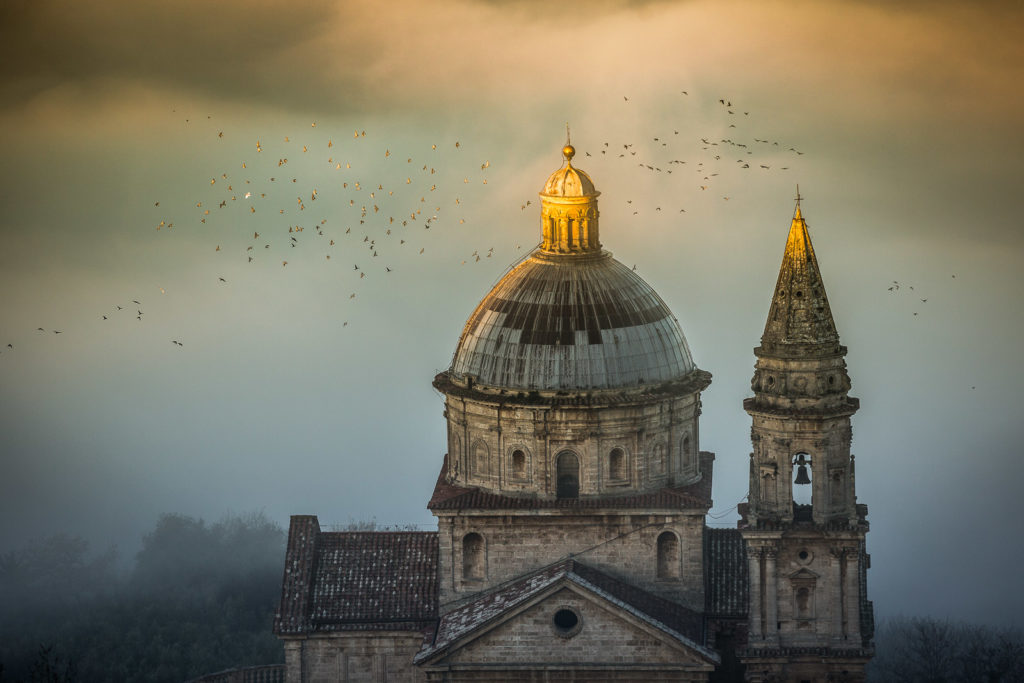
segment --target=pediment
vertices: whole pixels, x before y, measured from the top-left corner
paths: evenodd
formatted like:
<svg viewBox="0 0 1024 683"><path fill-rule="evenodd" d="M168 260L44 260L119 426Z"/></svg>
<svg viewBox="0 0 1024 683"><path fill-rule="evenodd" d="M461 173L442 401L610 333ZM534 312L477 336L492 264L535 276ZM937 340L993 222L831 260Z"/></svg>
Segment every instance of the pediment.
<svg viewBox="0 0 1024 683"><path fill-rule="evenodd" d="M820 575L815 573L805 567L799 569L788 576L791 581L817 581L820 577Z"/></svg>
<svg viewBox="0 0 1024 683"><path fill-rule="evenodd" d="M462 630L458 636L440 648L427 646L415 660L423 667L489 668L507 666L518 669L541 667L567 667L590 670L615 667L638 670L711 671L719 661L718 655L634 606L620 600L570 573L557 579L518 604L486 614L479 624Z"/></svg>

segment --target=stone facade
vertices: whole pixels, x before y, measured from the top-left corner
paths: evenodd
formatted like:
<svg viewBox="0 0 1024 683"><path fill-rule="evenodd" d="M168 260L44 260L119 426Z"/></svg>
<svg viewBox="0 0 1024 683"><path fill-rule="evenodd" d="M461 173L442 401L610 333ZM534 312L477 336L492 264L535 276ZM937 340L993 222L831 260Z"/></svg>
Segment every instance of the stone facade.
<svg viewBox="0 0 1024 683"><path fill-rule="evenodd" d="M575 557L614 576L620 576L653 593L675 600L693 609L702 610L704 602L704 586L702 549L704 522L703 512L625 514L615 509L602 514L584 515L577 513L474 515L438 515L439 557L439 594L442 606L455 606L464 598L569 556ZM466 574L471 565L464 540L470 534L478 534L483 540L483 571L478 575ZM669 552L665 550L664 534L670 534L675 549ZM659 555L659 538L663 549Z"/></svg>

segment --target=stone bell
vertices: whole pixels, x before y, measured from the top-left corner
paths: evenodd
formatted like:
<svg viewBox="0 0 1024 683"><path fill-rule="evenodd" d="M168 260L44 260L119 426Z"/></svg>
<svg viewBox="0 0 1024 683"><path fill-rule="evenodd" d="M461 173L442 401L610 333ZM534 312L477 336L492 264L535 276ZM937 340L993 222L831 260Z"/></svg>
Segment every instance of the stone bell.
<svg viewBox="0 0 1024 683"><path fill-rule="evenodd" d="M800 454L797 459L798 470L794 484L810 484L811 482L807 470L807 463L804 455Z"/></svg>

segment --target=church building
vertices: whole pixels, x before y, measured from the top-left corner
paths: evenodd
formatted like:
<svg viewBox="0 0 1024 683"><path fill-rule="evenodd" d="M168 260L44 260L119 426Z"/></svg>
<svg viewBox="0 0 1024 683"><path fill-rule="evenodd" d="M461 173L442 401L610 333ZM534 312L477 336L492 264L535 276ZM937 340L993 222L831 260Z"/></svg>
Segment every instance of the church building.
<svg viewBox="0 0 1024 683"><path fill-rule="evenodd" d="M551 174L540 193L542 242L483 298L462 330L450 367L432 382L445 398L448 446L428 506L437 520L438 531L323 532L315 515L291 517L281 600L273 631L284 641L288 683L471 681L729 681L813 683L862 681L873 650L873 609L867 597L866 506L856 502L851 420L860 403L850 392L845 360L798 198L760 346L756 346L752 395L742 406L752 418L749 493L736 530L707 527L715 454L700 448L701 395L712 376L696 365L676 318L653 289L604 249L599 239L598 193L589 175L572 165L574 148L565 145L563 167Z"/></svg>

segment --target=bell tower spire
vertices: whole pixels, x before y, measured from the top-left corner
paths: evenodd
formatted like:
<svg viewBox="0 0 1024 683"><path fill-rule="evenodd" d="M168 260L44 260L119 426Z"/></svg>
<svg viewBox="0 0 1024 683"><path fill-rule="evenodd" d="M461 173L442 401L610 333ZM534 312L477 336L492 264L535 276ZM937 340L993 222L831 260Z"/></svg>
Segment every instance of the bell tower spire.
<svg viewBox="0 0 1024 683"><path fill-rule="evenodd" d="M803 217L800 204L802 198L797 187L796 205L771 306L762 338L762 348L785 353L814 351L827 352L838 349L839 340L806 221Z"/></svg>

